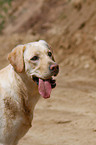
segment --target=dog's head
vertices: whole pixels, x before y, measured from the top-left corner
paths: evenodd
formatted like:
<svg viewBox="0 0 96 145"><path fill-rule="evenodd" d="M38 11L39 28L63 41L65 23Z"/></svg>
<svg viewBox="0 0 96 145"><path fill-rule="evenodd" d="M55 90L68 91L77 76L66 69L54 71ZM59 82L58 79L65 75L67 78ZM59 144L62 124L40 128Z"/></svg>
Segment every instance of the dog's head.
<svg viewBox="0 0 96 145"><path fill-rule="evenodd" d="M57 75L59 71L59 67L56 63L53 57L52 51L51 50L47 43L43 40L41 40L37 42L33 42L23 45L19 45L13 49L11 53L9 54L8 58L11 64L14 68L17 73L21 73L24 72L28 75L27 76L31 78L36 82L38 86L39 92L44 98L48 98L50 97L51 89L55 87L56 85L55 80L51 77Z"/></svg>

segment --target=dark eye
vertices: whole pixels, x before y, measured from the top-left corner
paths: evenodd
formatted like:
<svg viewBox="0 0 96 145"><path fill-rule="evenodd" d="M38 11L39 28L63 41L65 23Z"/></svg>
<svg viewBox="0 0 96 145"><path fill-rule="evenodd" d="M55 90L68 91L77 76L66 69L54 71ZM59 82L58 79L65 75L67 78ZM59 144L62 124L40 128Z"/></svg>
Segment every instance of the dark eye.
<svg viewBox="0 0 96 145"><path fill-rule="evenodd" d="M52 53L50 52L48 52L48 56L51 57L52 55Z"/></svg>
<svg viewBox="0 0 96 145"><path fill-rule="evenodd" d="M37 56L32 57L30 60L33 60L34 61L39 59L39 57Z"/></svg>

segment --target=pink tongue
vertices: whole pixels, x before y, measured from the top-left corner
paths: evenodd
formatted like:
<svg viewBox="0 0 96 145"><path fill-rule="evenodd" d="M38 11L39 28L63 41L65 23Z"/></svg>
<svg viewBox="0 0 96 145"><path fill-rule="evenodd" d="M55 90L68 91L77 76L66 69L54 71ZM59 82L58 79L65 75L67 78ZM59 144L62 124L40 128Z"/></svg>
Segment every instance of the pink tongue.
<svg viewBox="0 0 96 145"><path fill-rule="evenodd" d="M51 85L49 81L49 80L42 81L44 80L40 79L39 80L39 87L38 87L40 95L45 98L49 98L51 93L52 87L51 89Z"/></svg>

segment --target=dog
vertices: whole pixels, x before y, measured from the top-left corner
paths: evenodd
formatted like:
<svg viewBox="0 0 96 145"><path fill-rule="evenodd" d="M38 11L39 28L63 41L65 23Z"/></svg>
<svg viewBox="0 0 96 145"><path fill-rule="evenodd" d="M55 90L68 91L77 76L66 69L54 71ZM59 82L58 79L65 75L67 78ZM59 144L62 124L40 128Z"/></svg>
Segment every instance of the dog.
<svg viewBox="0 0 96 145"><path fill-rule="evenodd" d="M10 63L9 65L1 70L0 71L0 143L3 145L17 145L19 140L24 136L31 127L32 120L33 118L33 114L34 108L36 104L40 97L41 96L46 99L50 97L51 91L53 87L54 89L56 85L56 81L51 77L57 75L59 71L59 67L57 63L55 61L51 50L50 47L47 42L43 40L39 40L39 41L27 43L28 44L20 45L16 46L8 55L8 59Z"/></svg>

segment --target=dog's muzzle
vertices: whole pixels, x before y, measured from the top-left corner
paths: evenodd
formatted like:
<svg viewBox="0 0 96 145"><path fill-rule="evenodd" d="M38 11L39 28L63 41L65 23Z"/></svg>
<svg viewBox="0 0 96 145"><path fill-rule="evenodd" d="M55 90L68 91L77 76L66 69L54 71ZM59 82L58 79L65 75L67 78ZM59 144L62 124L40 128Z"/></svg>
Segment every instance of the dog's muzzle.
<svg viewBox="0 0 96 145"><path fill-rule="evenodd" d="M32 76L34 82L36 82L38 86L38 90L41 96L43 96L45 98L49 98L51 93L52 88L55 88L56 86L56 82L52 77L52 76L56 76L58 74L59 70L59 66L56 64L51 64L49 67L49 69L51 73L51 77L47 79L38 78L37 76Z"/></svg>

